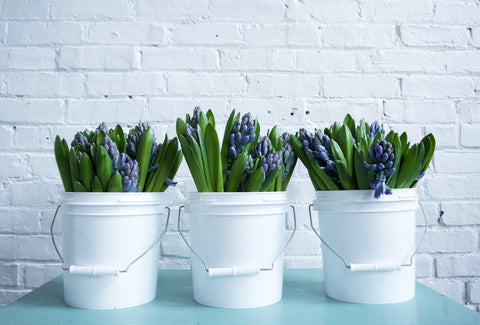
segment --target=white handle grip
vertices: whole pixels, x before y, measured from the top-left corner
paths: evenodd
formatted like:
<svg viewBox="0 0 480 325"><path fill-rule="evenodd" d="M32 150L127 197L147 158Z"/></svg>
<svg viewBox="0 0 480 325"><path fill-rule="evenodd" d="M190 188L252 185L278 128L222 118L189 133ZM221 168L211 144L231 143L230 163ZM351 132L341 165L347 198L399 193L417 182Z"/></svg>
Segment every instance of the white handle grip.
<svg viewBox="0 0 480 325"><path fill-rule="evenodd" d="M241 267L219 268L209 268L208 271L208 275L211 277L234 276L243 276L256 275L260 273L260 269L257 267L251 267L247 266L245 267Z"/></svg>
<svg viewBox="0 0 480 325"><path fill-rule="evenodd" d="M118 268L102 266L81 266L71 265L69 269L69 273L73 275L80 275L101 276L118 276L120 272Z"/></svg>
<svg viewBox="0 0 480 325"><path fill-rule="evenodd" d="M397 271L401 269L401 265L400 264L392 263L375 263L363 264L357 263L358 264L353 263L350 263L350 271L355 272L384 272Z"/></svg>

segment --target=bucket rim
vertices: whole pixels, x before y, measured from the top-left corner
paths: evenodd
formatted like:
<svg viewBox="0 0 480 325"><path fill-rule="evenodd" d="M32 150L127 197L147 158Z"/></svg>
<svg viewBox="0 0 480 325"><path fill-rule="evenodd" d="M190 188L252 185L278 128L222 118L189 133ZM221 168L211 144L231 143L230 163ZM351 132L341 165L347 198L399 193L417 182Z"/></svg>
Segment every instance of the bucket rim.
<svg viewBox="0 0 480 325"><path fill-rule="evenodd" d="M61 204L76 206L92 205L121 205L119 206L129 205L133 206L140 205L145 205L152 206L156 205L160 206L164 206L167 199L167 194L160 192L63 192L60 200Z"/></svg>
<svg viewBox="0 0 480 325"><path fill-rule="evenodd" d="M265 204L269 205L272 204L287 204L289 201L286 191L276 192L191 192L187 193L187 200L190 201L190 204L194 204L198 202L205 206L210 205L218 206L225 205L230 205L234 204L239 206Z"/></svg>
<svg viewBox="0 0 480 325"><path fill-rule="evenodd" d="M347 197L352 198L360 198L364 199L370 197L376 201L388 201L392 199L404 198L408 198L417 199L418 197L416 192L416 188L392 188L392 194L388 195L383 195L378 199L374 199L374 190L335 190L315 191L315 198L324 198L333 199L338 198L343 200Z"/></svg>

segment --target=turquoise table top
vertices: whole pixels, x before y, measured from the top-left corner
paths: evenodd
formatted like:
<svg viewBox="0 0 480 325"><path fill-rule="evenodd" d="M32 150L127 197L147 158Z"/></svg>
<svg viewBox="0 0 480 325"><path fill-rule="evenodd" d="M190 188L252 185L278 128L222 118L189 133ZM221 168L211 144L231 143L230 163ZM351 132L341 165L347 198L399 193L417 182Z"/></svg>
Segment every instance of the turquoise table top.
<svg viewBox="0 0 480 325"><path fill-rule="evenodd" d="M473 311L417 283L416 290L416 298L408 302L384 305L365 305L340 302L326 297L323 280L323 273L320 269L296 270L285 269L283 299L278 303L267 307L237 310L206 307L193 302L191 275L190 270L160 270L158 274L157 298L149 303L141 306L123 309L102 311L71 308L63 304L63 284L60 276L0 310L0 324L135 324L243 324L273 324L277 325L288 324L352 324L387 325L400 324L445 325L480 324L480 314Z"/></svg>

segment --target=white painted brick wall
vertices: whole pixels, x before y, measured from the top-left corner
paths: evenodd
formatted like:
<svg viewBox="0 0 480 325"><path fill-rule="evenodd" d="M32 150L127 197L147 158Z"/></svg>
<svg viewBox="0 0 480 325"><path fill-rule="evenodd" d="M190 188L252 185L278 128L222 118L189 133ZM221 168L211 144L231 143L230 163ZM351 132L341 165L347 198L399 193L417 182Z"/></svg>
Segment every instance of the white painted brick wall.
<svg viewBox="0 0 480 325"><path fill-rule="evenodd" d="M378 120L400 131L407 131L413 142L431 131L437 138L438 152L418 191L423 209L417 212L418 235L423 224L422 211L427 215L429 231L416 259L418 280L475 310L480 304L480 164L480 52L480 4L474 0L325 0L245 0L138 0L75 1L61 0L0 0L0 163L3 167L0 172L0 306L9 303L60 273L60 266L49 237L50 223L62 190L53 155L53 141L56 133L70 140L77 130L94 127L101 121L132 125L139 120L151 120L159 136L167 133L174 135L176 118L190 112L197 105L214 110L219 125L225 124L230 110L251 111L259 116L265 129L277 124L291 133L302 127L324 127L350 113L357 119ZM319 242L310 229L307 208L313 197L313 189L304 167L299 164L288 192L291 203L297 207L298 232L285 254L285 266L289 268L316 268L322 265ZM176 230L174 218L162 246L159 268L189 268L189 253ZM184 163L178 173L179 186L170 190L173 217L187 194L195 188ZM285 235L287 239L293 226L289 219ZM60 236L61 219L54 233ZM188 231L188 219L181 224Z"/></svg>

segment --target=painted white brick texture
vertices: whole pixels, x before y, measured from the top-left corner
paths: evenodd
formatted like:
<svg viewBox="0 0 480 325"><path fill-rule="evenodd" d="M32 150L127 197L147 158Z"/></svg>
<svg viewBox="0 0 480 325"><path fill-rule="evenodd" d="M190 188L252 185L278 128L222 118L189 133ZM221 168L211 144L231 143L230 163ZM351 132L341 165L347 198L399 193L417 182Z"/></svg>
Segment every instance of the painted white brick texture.
<svg viewBox="0 0 480 325"><path fill-rule="evenodd" d="M264 130L278 124L282 130L296 132L300 127L323 128L351 113L355 119L378 120L395 130L408 132L410 141L418 141L431 131L437 138L437 151L430 169L417 188L422 209L417 211L417 234L422 233L424 212L428 222L428 232L416 258L417 277L422 283L476 310L480 304L480 108L480 7L478 1L442 0L259 0L137 0L72 1L64 0L0 0L0 206L0 306L10 302L59 274L61 269L49 236L50 223L63 191L53 155L53 141L57 134L70 141L76 131L95 127L101 122L132 126L140 120L150 120L159 139L167 132L173 138L176 118L191 112L196 105L213 110L221 130L233 108L258 115ZM288 192L290 202L297 207L298 231L285 255L285 266L289 268L318 268L322 266L320 242L311 231L308 218L308 206L315 196L306 169L299 163ZM161 245L160 268L190 268L189 252L179 236L174 218ZM179 186L170 189L172 213L175 217L188 192L196 190L184 162L178 173ZM288 219L285 237L291 233L294 224ZM54 231L61 241L60 219ZM182 223L188 237L189 222L186 218Z"/></svg>

